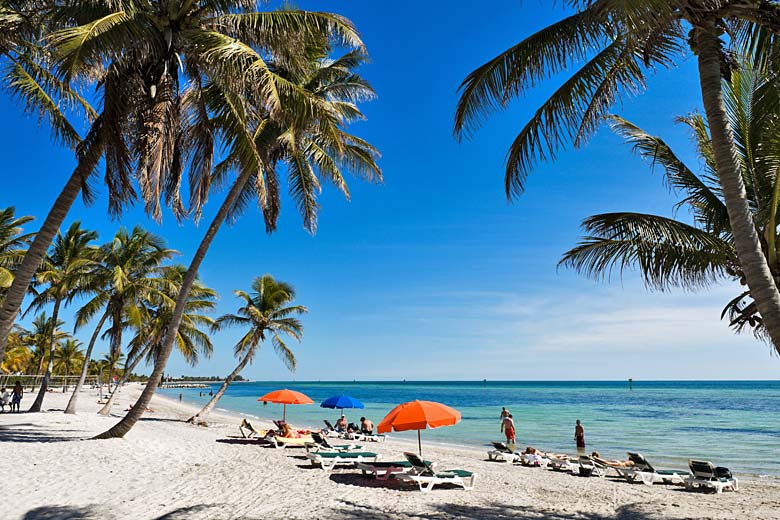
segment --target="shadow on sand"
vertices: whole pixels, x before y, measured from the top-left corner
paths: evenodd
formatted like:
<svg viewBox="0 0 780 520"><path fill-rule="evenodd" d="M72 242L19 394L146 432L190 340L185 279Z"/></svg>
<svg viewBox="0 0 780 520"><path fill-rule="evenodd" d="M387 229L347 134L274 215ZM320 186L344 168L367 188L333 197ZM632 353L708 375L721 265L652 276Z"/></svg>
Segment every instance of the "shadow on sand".
<svg viewBox="0 0 780 520"><path fill-rule="evenodd" d="M86 506L82 507L72 506L42 506L37 508L32 509L22 516L22 520L118 520L118 517L110 512L96 506ZM186 520L193 514L221 507L219 505L209 504L200 504L198 505L178 508L155 518L152 520ZM218 519L221 518L227 518L230 516L219 516L219 510L214 511L214 516L206 515L210 518Z"/></svg>

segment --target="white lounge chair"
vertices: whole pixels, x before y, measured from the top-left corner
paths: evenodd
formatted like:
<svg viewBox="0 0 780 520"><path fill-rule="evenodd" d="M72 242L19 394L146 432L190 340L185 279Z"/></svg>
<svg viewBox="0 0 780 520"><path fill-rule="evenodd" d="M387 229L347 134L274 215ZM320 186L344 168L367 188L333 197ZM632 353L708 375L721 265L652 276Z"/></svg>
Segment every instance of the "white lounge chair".
<svg viewBox="0 0 780 520"><path fill-rule="evenodd" d="M276 449L284 449L290 447L306 447L307 444L314 442L312 436L296 437L284 437L277 435L263 438Z"/></svg>
<svg viewBox="0 0 780 520"><path fill-rule="evenodd" d="M566 472L575 472L579 470L579 463L577 458L566 456L565 457L547 454L546 457L548 462L546 467L555 471Z"/></svg>
<svg viewBox="0 0 780 520"><path fill-rule="evenodd" d="M521 453L519 462L525 466L547 468L551 460L547 457L536 453L531 454L527 453Z"/></svg>
<svg viewBox="0 0 780 520"><path fill-rule="evenodd" d="M628 452L629 460L634 462L634 467L627 467L622 471L627 481L631 483L640 482L647 485L651 485L659 483L670 484L678 484L683 485L685 478L691 475L687 470L667 469L656 469L639 453Z"/></svg>
<svg viewBox="0 0 780 520"><path fill-rule="evenodd" d="M239 427L242 437L244 438L261 437L265 435L267 431L256 429L250 422L243 418Z"/></svg>
<svg viewBox="0 0 780 520"><path fill-rule="evenodd" d="M312 442L306 444L307 451L339 451L343 452L350 451L361 451L362 446L354 444L331 444L325 436L317 432L311 432Z"/></svg>
<svg viewBox="0 0 780 520"><path fill-rule="evenodd" d="M692 475L685 479L684 484L687 490L700 489L713 489L718 495L725 490L738 491L738 482L737 478L733 477L726 468L718 468L708 461L689 460L689 465Z"/></svg>
<svg viewBox="0 0 780 520"><path fill-rule="evenodd" d="M521 454L515 452L505 444L500 442L491 442L494 448L493 450L486 452L490 461L500 461L513 463L521 461Z"/></svg>
<svg viewBox="0 0 780 520"><path fill-rule="evenodd" d="M434 486L444 484L450 484L460 486L465 490L469 490L473 489L478 474L464 470L456 469L442 470L444 471L435 470L432 463L423 460L415 454L407 452L403 454L413 467L409 472L402 473L394 475L394 478L404 483L412 483L417 485L422 492L430 492Z"/></svg>
<svg viewBox="0 0 780 520"><path fill-rule="evenodd" d="M309 451L306 456L311 462L312 466L318 466L325 471L331 471L338 466L351 465L361 462L373 462L377 461L379 457L376 453L368 452L348 452L326 451Z"/></svg>
<svg viewBox="0 0 780 520"><path fill-rule="evenodd" d="M607 468L595 460L591 456L585 455L580 455L578 462L578 474L583 477L587 476L606 477L607 473Z"/></svg>
<svg viewBox="0 0 780 520"><path fill-rule="evenodd" d="M350 440L354 440L364 442L383 442L386 438L384 434L366 434L359 432L349 432L344 436Z"/></svg>
<svg viewBox="0 0 780 520"><path fill-rule="evenodd" d="M363 462L356 462L357 469L361 470L364 476L372 476L377 480L386 480L394 475L402 473L406 473L414 469L412 465L408 460L402 461L385 461Z"/></svg>

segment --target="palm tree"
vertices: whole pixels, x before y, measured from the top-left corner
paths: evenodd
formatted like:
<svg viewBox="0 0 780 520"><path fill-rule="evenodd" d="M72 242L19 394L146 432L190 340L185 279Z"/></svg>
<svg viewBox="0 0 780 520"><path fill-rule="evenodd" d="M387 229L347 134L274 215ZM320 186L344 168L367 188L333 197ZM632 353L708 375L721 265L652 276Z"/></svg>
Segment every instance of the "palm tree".
<svg viewBox="0 0 780 520"><path fill-rule="evenodd" d="M33 347L30 370L34 366L38 366L34 373L36 376L41 375L43 371L44 364L47 364L50 357L52 342L55 346L70 336L61 329L64 324L63 320L57 320L56 325L52 317L47 316L46 312L42 312L33 319L31 331L25 335L24 341Z"/></svg>
<svg viewBox="0 0 780 520"><path fill-rule="evenodd" d="M13 273L23 257L33 234L22 234L22 226L33 220L33 217L29 216L15 217L15 208L9 207L4 209L0 210L0 298L2 298L4 292L11 284L14 277Z"/></svg>
<svg viewBox="0 0 780 520"><path fill-rule="evenodd" d="M164 297L170 293L170 282L160 275L163 271L162 263L173 256L176 252L165 247L164 240L136 226L129 234L125 228L120 228L113 240L100 248L100 261L95 270L92 282L95 293L76 314L76 331L96 317L100 316L87 348L85 358L89 360L96 341L105 323L109 321L111 325L107 332L112 353L121 352L122 334L128 314L138 320L139 307L144 299L155 297ZM85 365L64 413L76 413L77 399L87 375Z"/></svg>
<svg viewBox="0 0 780 520"><path fill-rule="evenodd" d="M563 256L561 264L596 279L609 278L615 269L620 275L625 268L637 268L648 288L663 290L675 287L694 289L714 284L727 278L745 284L745 277L737 259L733 237L714 162L712 143L704 119L697 114L677 119L690 128L699 151L703 172L696 175L661 138L649 134L630 122L616 116L610 116L612 129L627 141L641 156L664 169L667 185L684 196L675 206L675 211L686 207L692 216L692 223L662 216L626 212L595 215L585 219L583 226L588 235ZM777 209L780 197L775 166L780 158L780 143L775 137L780 129L780 100L775 75L756 71L743 62L724 87L727 111L738 147L738 158L754 222L764 241L766 260L773 272L780 272L780 253L773 231L777 225ZM722 316L729 314L731 326L738 332L751 328L758 338L767 339L762 320L748 289L728 303Z"/></svg>
<svg viewBox="0 0 780 520"><path fill-rule="evenodd" d="M335 62L325 59L320 52L312 56L308 70L301 72L279 70L279 77L290 77L289 81L317 101L316 110L307 121L301 121L299 113L283 124L248 103L251 99L233 97L215 84L208 94L220 100L227 96L232 100L230 107L241 107L239 111L217 111L211 122L220 135L235 127L252 125L252 131L244 138L233 140L226 160L214 167L214 176L203 183L223 183L229 172L234 169L237 176L199 245L185 275L168 330L150 378L137 403L120 422L97 438L121 437L126 434L137 421L157 388L172 350L185 307L187 297L203 260L220 227L227 218L236 219L252 198L256 198L262 209L267 231L274 231L280 206L279 181L276 172L277 163L287 162L288 182L292 196L304 218L304 225L313 232L316 222L317 205L316 196L320 189L320 179L331 181L348 195L343 171L351 171L369 180L381 180L381 172L376 163L378 155L375 149L363 140L346 132L345 126L364 117L354 102L371 97L374 90L353 71L364 59L361 54L352 53ZM195 186L199 193L208 192L208 186ZM195 198L195 212L203 197ZM256 120L246 119L254 113Z"/></svg>
<svg viewBox="0 0 780 520"><path fill-rule="evenodd" d="M30 309L40 309L49 303L53 303L52 322L57 324L61 305L69 303L74 297L83 295L89 288L96 263L98 248L90 243L97 238L97 232L84 230L78 221L72 224L64 234L58 234L51 253L36 276L38 283L45 284L46 288L37 295L30 304ZM55 336L56 327L52 327L49 348L47 368L37 396L29 412L40 411L52 372L56 345Z"/></svg>
<svg viewBox="0 0 780 520"><path fill-rule="evenodd" d="M63 17L57 14L57 9L69 9L66 5L56 6L52 3L22 0L13 2L3 2L0 6L0 47L1 87L28 113L36 114L40 120L45 120L52 131L53 140L75 149L80 149L81 140L75 121L94 119L96 115L94 110L80 93L57 74L50 48L45 41L47 34L54 26L63 21ZM82 187L86 187L86 165L80 166L71 177L24 255L19 257L13 279L7 288L7 294L0 311L0 362L4 356L8 337L31 283L66 215L67 211ZM85 198L89 199L90 193L85 190ZM82 152L80 156L89 157Z"/></svg>
<svg viewBox="0 0 780 520"><path fill-rule="evenodd" d="M79 80L99 85L103 106L77 150L78 163L43 224L24 259L0 311L0 360L4 354L8 334L36 269L79 192L91 201L86 182L104 157L110 212L116 215L138 198L132 180L138 183L148 212L158 219L161 215L160 201L164 198L179 219L186 215L179 191L186 163L194 185L205 186L196 179L208 176L213 166L215 145L251 137L247 125L232 126L226 135L218 135L210 120L215 111L231 113L234 108L243 109L236 99L253 99L258 106L267 107L274 119L313 113L317 108L306 93L273 72L267 63L272 57L295 69L309 48L327 41L350 48L362 48L362 43L352 23L339 15L290 9L257 11L257 2L198 0L182 0L166 2L108 2L97 7L89 1L54 5L50 19L56 22L47 40L63 85ZM209 104L214 98L208 88L224 94L215 107ZM244 114L231 114L240 121Z"/></svg>
<svg viewBox="0 0 780 520"><path fill-rule="evenodd" d="M223 326L239 326L249 329L234 347L235 356L241 360L233 371L225 380L218 391L206 405L193 417L187 422L204 423L210 413L231 383L253 359L261 343L270 335L274 349L289 370L294 371L296 364L295 357L279 334L287 335L300 342L303 335L303 326L295 316L309 312L306 307L299 305L289 305L296 299L293 287L285 282L277 281L270 275L266 274L253 280L251 294L238 290L234 292L238 298L242 300L242 305L236 314L229 314L219 317L213 327L214 332Z"/></svg>
<svg viewBox="0 0 780 520"><path fill-rule="evenodd" d="M67 391L68 385L68 378L71 374L71 368L83 363L84 359L84 354L81 348L82 343L74 338L69 338L64 341L58 349L54 353L54 369L62 374L66 375L64 386L64 391Z"/></svg>
<svg viewBox="0 0 780 520"><path fill-rule="evenodd" d="M755 228L737 158L737 149L729 125L721 84L722 78L731 72L733 61L721 35L728 31L730 44L753 53L762 63L772 56L780 26L780 5L760 0L705 0L694 2L687 0L640 0L632 2L606 2L602 0L567 0L566 4L576 9L576 13L532 35L475 70L464 80L455 118L455 135L463 136L476 129L489 113L531 89L543 80L566 70L575 70L538 110L517 136L508 153L505 180L507 196L511 198L523 192L526 175L536 162L555 158L556 153L568 143L580 146L595 132L610 109L624 95L639 92L645 88L645 70L671 66L689 47L698 58L699 80L712 142L713 157L729 218L738 259L753 298L776 350L780 353L780 294L761 247L760 238Z"/></svg>
<svg viewBox="0 0 780 520"><path fill-rule="evenodd" d="M7 373L14 373L23 372L28 369L33 357L33 353L29 346L30 336L30 332L18 326L17 325L9 337L9 346L6 357L0 365L0 372Z"/></svg>
<svg viewBox="0 0 780 520"><path fill-rule="evenodd" d="M137 332L128 344L129 351L121 377L107 401L99 413L108 415L115 398L121 388L141 361L146 359L147 363L154 363L173 311L174 302L186 270L183 266L176 265L164 268L162 276L166 281L164 294L152 293L150 298L146 299L139 312L140 317L132 322ZM212 326L215 320L201 313L211 311L216 306L217 292L196 280L190 293L181 326L179 328L176 344L178 350L188 364L195 366L198 362L201 354L210 357L213 351L213 345L209 336L200 328Z"/></svg>

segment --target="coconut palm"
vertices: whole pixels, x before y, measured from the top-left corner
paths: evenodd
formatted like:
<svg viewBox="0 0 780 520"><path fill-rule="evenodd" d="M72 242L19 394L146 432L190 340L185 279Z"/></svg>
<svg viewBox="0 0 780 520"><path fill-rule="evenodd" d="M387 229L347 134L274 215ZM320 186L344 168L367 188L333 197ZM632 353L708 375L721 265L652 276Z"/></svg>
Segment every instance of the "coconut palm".
<svg viewBox="0 0 780 520"><path fill-rule="evenodd" d="M290 9L258 11L258 1L175 0L163 2L67 2L54 6L50 19L62 28L49 34L47 40L63 83L78 80L98 84L102 100L98 114L77 151L78 162L24 258L0 311L0 360L4 353L8 333L36 269L79 192L87 187L86 181L104 158L110 213L117 214L138 198L132 181L137 181L148 212L159 220L163 198L179 219L186 215L179 191L186 164L189 168L192 185L206 185L196 180L211 173L216 144L247 140L251 134L241 115L232 114L233 109L243 110L235 99L253 99L256 104L267 108L272 118L300 117L315 112L318 107L299 87L278 76L268 65L269 60L282 61L287 67L297 68L307 49L326 41L354 49L363 45L352 23L339 15ZM238 118L238 126L224 127L228 135L219 135L209 122L215 110L209 88L217 89L225 96L216 100L216 111L229 113Z"/></svg>
<svg viewBox="0 0 780 520"><path fill-rule="evenodd" d="M29 367L33 357L33 353L29 346L30 336L30 332L16 325L9 338L9 347L5 358L0 366L0 372L7 373L14 373L25 372Z"/></svg>
<svg viewBox="0 0 780 520"><path fill-rule="evenodd" d="M154 363L170 320L177 294L186 270L183 266L175 265L164 268L162 276L168 282L162 285L167 289L158 293L149 293L150 297L145 299L139 310L139 318L132 321L132 325L137 331L128 344L128 353L122 375L106 403L99 412L107 416L119 390L131 375L139 363L145 359L149 363ZM198 364L201 354L209 358L213 351L213 345L208 334L200 329L213 326L214 320L203 313L212 311L216 304L217 292L196 281L189 295L187 304L176 342L177 349L187 363L193 367Z"/></svg>
<svg viewBox="0 0 780 520"><path fill-rule="evenodd" d="M663 216L627 212L593 215L583 222L587 234L577 246L564 255L561 264L596 279L608 278L616 270L620 275L625 268L636 268L648 288L663 290L676 287L691 289L709 286L725 279L734 279L745 285L745 278L736 256L733 237L714 162L712 144L705 121L699 114L678 118L690 129L699 152L702 172L697 174L687 166L661 138L649 134L630 122L615 116L610 117L611 127L644 158L663 168L667 185L683 197L675 206L675 211L686 208L692 217L692 223ZM757 72L744 62L724 86L727 112L737 144L737 155L754 222L762 237L768 265L775 272L780 272L778 244L772 231L777 226L778 186L776 171L780 160L780 142L776 137L780 128L780 101L775 75ZM748 291L743 291L727 305L723 315L729 314L731 324L738 332L748 328L767 340L762 320Z"/></svg>
<svg viewBox="0 0 780 520"><path fill-rule="evenodd" d="M89 342L85 357L89 361L94 346L106 321L111 324L106 333L110 343L110 351L114 353L122 351L122 331L127 325L128 315L138 322L139 307L144 299L153 298L165 298L171 291L171 282L161 275L164 269L162 263L177 253L171 249L166 248L163 239L136 226L130 233L124 228L120 228L112 241L100 247L100 261L94 271L92 283L94 294L76 314L76 331L95 318L100 316ZM64 413L75 413L78 397L87 375L85 365Z"/></svg>
<svg viewBox="0 0 780 520"><path fill-rule="evenodd" d="M77 367L84 362L84 353L81 349L81 342L73 338L67 338L54 353L54 370L66 376L64 386L64 391L67 391L68 385L68 378L71 374L72 367Z"/></svg>
<svg viewBox="0 0 780 520"><path fill-rule="evenodd" d="M52 344L57 345L70 336L61 329L64 324L63 320L57 320L55 325L55 321L43 311L33 319L31 331L25 335L24 341L29 345L33 347L30 368L36 365L35 375L42 375L44 364L47 364L52 350Z"/></svg>
<svg viewBox="0 0 780 520"><path fill-rule="evenodd" d="M507 194L510 198L522 194L527 174L537 162L555 158L556 153L567 144L581 145L596 131L610 108L624 96L644 90L646 71L671 66L689 49L697 56L701 91L712 141L712 151L740 265L764 324L776 350L780 353L780 295L754 225L738 160L734 137L729 125L720 81L731 72L733 61L726 43L749 50L762 62L773 56L780 24L773 22L780 17L780 5L760 0L640 0L632 2L611 2L603 0L569 0L564 3L577 10L574 14L532 35L475 70L464 80L455 118L455 135L462 136L476 129L493 110L505 106L509 100L525 93L545 79L567 70L574 70L536 112L515 139L508 152L505 180Z"/></svg>
<svg viewBox="0 0 780 520"><path fill-rule="evenodd" d="M194 416L188 422L205 422L210 413L231 383L247 365L251 364L261 344L270 336L272 347L289 370L294 371L296 364L295 356L280 335L286 335L300 342L303 335L303 326L295 316L308 312L305 306L291 305L295 298L294 288L287 283L275 280L271 275L266 274L253 280L251 294L238 290L233 293L243 302L236 314L227 314L218 318L213 328L214 332L225 326L238 326L248 330L239 340L234 347L234 355L241 360L234 370L225 380L211 400Z"/></svg>
<svg viewBox="0 0 780 520"><path fill-rule="evenodd" d="M279 70L279 74L317 101L317 109L303 122L298 113L285 122L280 122L254 104L252 99L234 97L215 84L210 85L209 98L231 98L231 111L217 110L210 122L219 135L229 135L230 128L250 126L252 130L244 138L232 140L226 160L214 167L214 175L203 183L224 183L229 172L236 171L236 177L198 247L185 275L167 333L149 380L137 403L119 423L97 438L121 437L126 434L140 417L159 383L172 350L184 310L188 293L211 243L225 220L238 218L251 199L255 198L262 209L267 231L274 231L280 207L280 184L276 171L277 164L286 163L291 194L303 216L305 226L312 231L315 227L317 208L316 197L320 190L320 180L331 181L347 195L344 172L352 172L368 180L381 180L381 172L376 163L378 155L373 146L345 131L348 123L364 118L355 103L373 95L373 89L353 71L364 59L360 53L351 53L336 62L325 59L322 48L320 53L312 53L307 71ZM208 186L196 186L197 193L208 192ZM195 199L195 212L204 197L197 195ZM222 102L208 104L218 110Z"/></svg>
<svg viewBox="0 0 780 520"><path fill-rule="evenodd" d="M42 308L50 303L53 303L52 322L57 324L61 306L70 302L73 298L86 294L93 280L92 275L97 264L98 248L90 243L98 237L96 232L82 229L78 220L70 226L64 234L58 234L51 253L36 276L37 282L46 287L32 300L29 310ZM49 348L47 367L39 392L29 412L40 412L43 400L52 372L56 345L55 336L56 327L52 327Z"/></svg>
<svg viewBox="0 0 780 520"><path fill-rule="evenodd" d="M13 280L13 273L15 269L21 261L33 234L22 234L22 226L33 220L33 217L29 216L15 217L15 208L9 207L4 209L0 210L0 300L4 292L11 284Z"/></svg>
<svg viewBox="0 0 780 520"><path fill-rule="evenodd" d="M2 2L0 12L0 88L13 97L25 112L36 115L50 127L54 141L75 149L79 147L81 140L77 127L81 121L91 121L96 115L94 110L80 93L57 74L50 48L45 40L49 31L60 23L68 23L55 13L59 9L69 9L65 5L46 2L20 0L12 2ZM8 337L28 289L67 213L65 205L70 206L81 188L86 186L84 168L77 168L77 172L71 177L24 255L18 258L15 275L7 289L8 293L0 310L0 361L4 358ZM88 200L90 194L85 192Z"/></svg>

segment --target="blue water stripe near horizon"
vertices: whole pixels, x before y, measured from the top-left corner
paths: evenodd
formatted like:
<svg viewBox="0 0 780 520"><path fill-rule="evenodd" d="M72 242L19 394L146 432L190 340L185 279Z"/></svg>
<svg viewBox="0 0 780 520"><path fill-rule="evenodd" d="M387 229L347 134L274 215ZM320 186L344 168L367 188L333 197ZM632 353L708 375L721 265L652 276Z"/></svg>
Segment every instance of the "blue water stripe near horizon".
<svg viewBox="0 0 780 520"><path fill-rule="evenodd" d="M501 406L505 406L514 414L520 443L548 450L574 452L573 430L575 419L581 419L586 429L587 451L598 450L603 456L623 458L626 451L641 451L658 466L686 467L688 458L703 458L731 468L735 472L779 477L780 471L780 381L634 381L631 391L626 381L533 381L451 381L311 382L259 381L232 384L218 405L222 408L267 419L281 418L282 406L257 403L257 397L271 390L287 387L306 393L315 401L315 405L287 407L288 421L303 427L320 427L323 419L335 420L338 411L319 408L318 402L343 392L362 401L367 408L345 412L349 421L356 422L362 414L378 423L391 408L402 402L417 399L441 402L460 410L463 420L456 426L424 431L425 440L471 446L483 446L493 440L502 440L498 418ZM206 404L209 395L197 389L166 389L161 394L174 397L181 393L184 399L195 404ZM393 434L413 439L414 431ZM220 384L211 384L215 392Z"/></svg>

